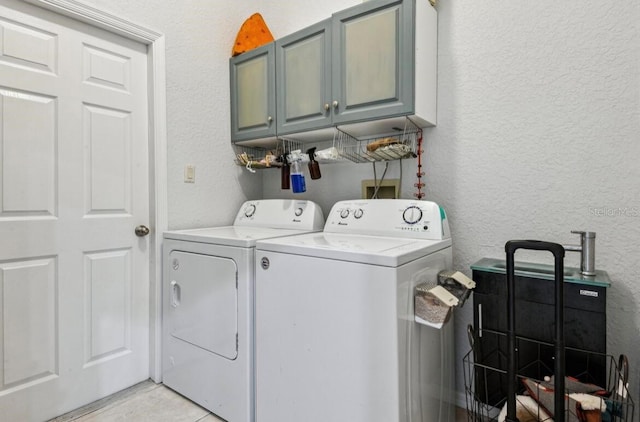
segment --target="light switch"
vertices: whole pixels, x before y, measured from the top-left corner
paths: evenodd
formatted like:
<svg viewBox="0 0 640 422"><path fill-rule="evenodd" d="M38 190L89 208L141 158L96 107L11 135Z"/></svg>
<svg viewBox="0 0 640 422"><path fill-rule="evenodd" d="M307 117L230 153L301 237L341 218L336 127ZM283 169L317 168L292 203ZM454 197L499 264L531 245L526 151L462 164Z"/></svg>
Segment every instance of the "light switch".
<svg viewBox="0 0 640 422"><path fill-rule="evenodd" d="M195 183L195 165L186 165L185 167L184 178L184 182L187 183Z"/></svg>

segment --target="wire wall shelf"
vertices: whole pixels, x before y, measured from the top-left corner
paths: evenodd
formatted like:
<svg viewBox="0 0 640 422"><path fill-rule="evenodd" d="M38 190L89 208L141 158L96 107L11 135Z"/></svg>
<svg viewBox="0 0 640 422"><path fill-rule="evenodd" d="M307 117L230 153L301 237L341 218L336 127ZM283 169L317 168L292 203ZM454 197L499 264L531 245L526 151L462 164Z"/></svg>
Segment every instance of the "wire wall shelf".
<svg viewBox="0 0 640 422"><path fill-rule="evenodd" d="M358 163L371 163L396 160L407 158L417 158L420 154L420 142L422 138L422 129L407 117L403 128L397 128L397 132L389 134L363 138L352 136L344 128L336 127L333 132L333 140L329 139L320 143L330 143L331 147L315 152L315 160L321 163L332 163L348 161ZM297 150L304 152L309 150L311 145L306 142L284 137L280 137L268 147L257 146L234 145L236 156L235 163L251 171L276 167L282 167L284 158L287 154Z"/></svg>
<svg viewBox="0 0 640 422"><path fill-rule="evenodd" d="M422 135L422 130L409 119L405 119L405 127L396 134L367 138L357 138L352 136L339 128L337 128L334 136L334 144L341 156L355 163L369 163L381 161L386 161L397 160L405 158L413 158L417 157L419 153L418 141Z"/></svg>
<svg viewBox="0 0 640 422"><path fill-rule="evenodd" d="M251 170L282 167L283 163L280 157L294 150L299 150L303 148L302 142L285 138L279 138L276 145L271 148L251 147L239 145L234 146L236 154L235 164Z"/></svg>

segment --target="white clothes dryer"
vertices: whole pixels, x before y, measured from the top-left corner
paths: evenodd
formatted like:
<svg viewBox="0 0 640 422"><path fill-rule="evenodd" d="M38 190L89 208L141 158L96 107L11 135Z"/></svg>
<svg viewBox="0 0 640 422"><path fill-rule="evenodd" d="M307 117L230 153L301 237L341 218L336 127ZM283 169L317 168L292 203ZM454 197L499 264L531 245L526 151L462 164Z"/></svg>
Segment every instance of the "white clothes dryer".
<svg viewBox="0 0 640 422"><path fill-rule="evenodd" d="M434 202L380 199L344 201L335 204L327 218L324 232L284 238L261 240L256 243L256 421L261 422L317 422L338 421L361 422L452 422L454 418L454 378L453 317L440 329L416 324L414 317L414 291L417 284L437 279L438 272L452 266L451 240L445 212Z"/></svg>
<svg viewBox="0 0 640 422"><path fill-rule="evenodd" d="M233 422L251 422L255 420L254 411L254 248L257 240L305 233L322 230L324 220L320 207L311 201L289 200L261 200L246 202L240 209L232 226L165 232L163 248L163 341L162 372L165 385L204 407L223 419Z"/></svg>

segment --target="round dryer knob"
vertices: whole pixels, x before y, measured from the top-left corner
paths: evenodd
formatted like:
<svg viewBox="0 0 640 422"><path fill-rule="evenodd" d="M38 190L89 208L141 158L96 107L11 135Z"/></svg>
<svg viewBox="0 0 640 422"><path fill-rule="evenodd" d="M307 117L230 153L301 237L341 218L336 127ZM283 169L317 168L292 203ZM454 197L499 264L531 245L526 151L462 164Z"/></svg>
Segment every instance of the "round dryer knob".
<svg viewBox="0 0 640 422"><path fill-rule="evenodd" d="M419 207L415 206L410 206L405 209L403 213L403 217L404 221L408 224L415 224L419 222L422 218L422 211Z"/></svg>
<svg viewBox="0 0 640 422"><path fill-rule="evenodd" d="M344 209L340 211L340 217L343 218L343 219L348 217L350 212L349 209Z"/></svg>
<svg viewBox="0 0 640 422"><path fill-rule="evenodd" d="M298 217L302 215L304 211L303 208L297 208L294 212L295 216L299 216Z"/></svg>
<svg viewBox="0 0 640 422"><path fill-rule="evenodd" d="M247 217L251 217L255 214L256 208L257 207L253 204L251 204L247 206L244 211L244 215Z"/></svg>
<svg viewBox="0 0 640 422"><path fill-rule="evenodd" d="M361 208L354 210L354 216L356 219L360 219L363 216L364 212Z"/></svg>

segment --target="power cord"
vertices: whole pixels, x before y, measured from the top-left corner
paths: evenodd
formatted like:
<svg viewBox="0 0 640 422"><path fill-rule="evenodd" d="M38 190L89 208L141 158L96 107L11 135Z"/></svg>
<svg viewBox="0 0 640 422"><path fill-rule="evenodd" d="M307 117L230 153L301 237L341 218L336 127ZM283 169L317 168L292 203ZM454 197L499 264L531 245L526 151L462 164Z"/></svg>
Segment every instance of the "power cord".
<svg viewBox="0 0 640 422"><path fill-rule="evenodd" d="M372 195L371 199L377 199L378 192L381 186L386 174L388 169L389 163L387 160L385 163L385 168L381 177L379 183L378 182L376 172L376 167L375 162L372 163L373 167L374 177L374 181L375 189Z"/></svg>

